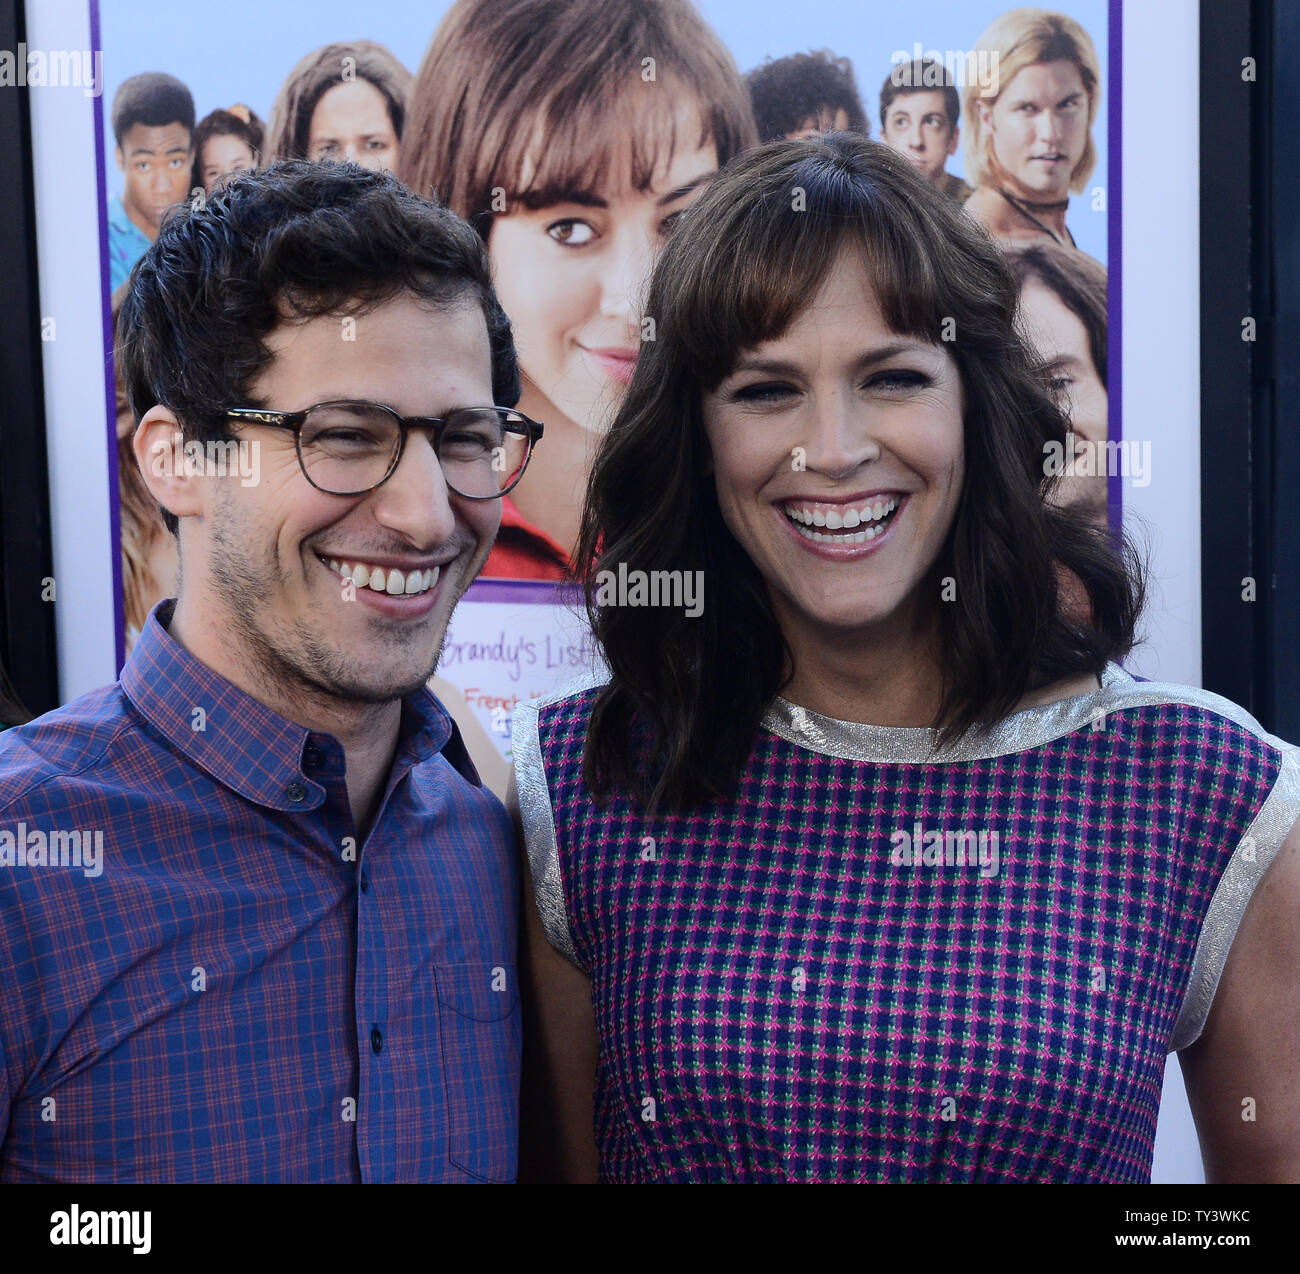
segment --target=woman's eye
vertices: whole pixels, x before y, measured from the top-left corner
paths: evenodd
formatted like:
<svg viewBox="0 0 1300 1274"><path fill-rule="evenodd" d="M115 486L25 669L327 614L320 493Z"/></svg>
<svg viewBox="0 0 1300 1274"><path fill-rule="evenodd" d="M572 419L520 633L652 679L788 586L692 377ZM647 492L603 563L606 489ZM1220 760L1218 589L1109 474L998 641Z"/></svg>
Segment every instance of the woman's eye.
<svg viewBox="0 0 1300 1274"><path fill-rule="evenodd" d="M790 386L780 383L760 383L742 387L733 392L732 398L738 401L754 403L773 402L785 397L794 392Z"/></svg>
<svg viewBox="0 0 1300 1274"><path fill-rule="evenodd" d="M667 237L673 231L686 209L681 209L665 217L661 220L659 229L662 236Z"/></svg>
<svg viewBox="0 0 1300 1274"><path fill-rule="evenodd" d="M872 389L899 390L916 388L929 385L933 382L928 375L921 372L903 369L894 369L877 373L868 380L866 387Z"/></svg>
<svg viewBox="0 0 1300 1274"><path fill-rule="evenodd" d="M557 242L565 246L582 246L596 238L594 229L585 222L575 219L556 221L547 227L547 234Z"/></svg>

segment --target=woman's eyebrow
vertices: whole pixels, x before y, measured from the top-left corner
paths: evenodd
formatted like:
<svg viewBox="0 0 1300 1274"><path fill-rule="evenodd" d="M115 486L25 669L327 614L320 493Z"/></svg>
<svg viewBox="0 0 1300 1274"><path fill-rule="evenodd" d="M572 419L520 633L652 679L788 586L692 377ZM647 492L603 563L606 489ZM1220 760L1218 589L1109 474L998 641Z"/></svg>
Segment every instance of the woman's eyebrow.
<svg viewBox="0 0 1300 1274"><path fill-rule="evenodd" d="M1046 360L1043 364L1043 369L1047 371L1066 370L1087 370L1087 365L1084 360L1074 354L1061 354Z"/></svg>
<svg viewBox="0 0 1300 1274"><path fill-rule="evenodd" d="M695 189L711 180L715 174L715 169L702 174L662 196L657 202L657 206L664 206L681 198Z"/></svg>
<svg viewBox="0 0 1300 1274"><path fill-rule="evenodd" d="M562 204L570 204L603 209L608 208L608 201L591 191L570 188L526 192L517 196L519 202L530 211L536 211Z"/></svg>
<svg viewBox="0 0 1300 1274"><path fill-rule="evenodd" d="M922 342L906 341L897 341L865 351L855 362L854 366L860 370L878 364L898 355L933 352L933 347ZM795 375L800 370L797 364L779 359L756 356L752 357L742 356L737 362L732 374L748 371L777 375Z"/></svg>

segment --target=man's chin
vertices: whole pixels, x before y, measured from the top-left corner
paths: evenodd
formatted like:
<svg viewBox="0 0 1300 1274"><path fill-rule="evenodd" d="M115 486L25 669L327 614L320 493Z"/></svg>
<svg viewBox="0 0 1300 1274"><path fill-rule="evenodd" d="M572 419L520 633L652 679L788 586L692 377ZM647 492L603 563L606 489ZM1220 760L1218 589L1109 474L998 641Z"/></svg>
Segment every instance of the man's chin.
<svg viewBox="0 0 1300 1274"><path fill-rule="evenodd" d="M396 674L385 678L359 677L336 678L328 688L335 697L350 702L376 705L391 703L402 699L424 688L436 669L436 663L425 672Z"/></svg>
<svg viewBox="0 0 1300 1274"><path fill-rule="evenodd" d="M1068 197L1069 189L1068 176L1065 181L1048 177L1048 175L1040 173L1029 173L1021 176L1019 180L1021 185L1033 195L1039 202L1057 202Z"/></svg>

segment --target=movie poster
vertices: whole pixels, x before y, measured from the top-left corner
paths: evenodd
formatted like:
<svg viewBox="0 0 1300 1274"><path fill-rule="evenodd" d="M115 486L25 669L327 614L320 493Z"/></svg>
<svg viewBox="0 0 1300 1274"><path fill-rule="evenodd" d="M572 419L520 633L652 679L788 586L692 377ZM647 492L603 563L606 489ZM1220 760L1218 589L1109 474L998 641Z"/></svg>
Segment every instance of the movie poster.
<svg viewBox="0 0 1300 1274"><path fill-rule="evenodd" d="M647 326L637 305L657 253L710 176L736 153L763 140L850 128L894 146L1003 245L1021 287L1022 319L1072 420L1061 498L1084 504L1097 519L1117 521L1121 478L1141 484L1143 457L1118 448L1119 422L1107 399L1109 328L1108 249L1120 212L1108 199L1107 157L1121 126L1107 71L1109 24L1118 7L1091 0L1030 11L987 0L786 4L768 0L608 0L578 40L556 38L563 0L466 0L371 7L324 0L309 9L248 0L188 11L161 0L97 0L103 54L101 223L104 276L115 310L134 266L172 206L204 198L238 172L286 157L353 161L392 173L469 219L487 243L496 288L513 325L525 386L518 408L545 428L521 482L502 499L502 528L486 569L455 611L436 681L490 787L505 790L513 705L585 674L595 662L579 593L567 583L590 465L632 375ZM119 665L154 602L175 592L176 546L139 479L129 442L134 422L118 384L116 501L121 530ZM653 47L630 47L627 32L647 30L630 15L655 8Z"/></svg>

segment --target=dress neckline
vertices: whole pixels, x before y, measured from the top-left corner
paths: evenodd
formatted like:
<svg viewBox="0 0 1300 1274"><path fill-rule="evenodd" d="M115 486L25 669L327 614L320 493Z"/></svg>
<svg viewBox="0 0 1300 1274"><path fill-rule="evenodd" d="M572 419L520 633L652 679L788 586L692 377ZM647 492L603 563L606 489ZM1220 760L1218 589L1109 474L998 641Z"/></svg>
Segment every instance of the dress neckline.
<svg viewBox="0 0 1300 1274"><path fill-rule="evenodd" d="M936 730L925 727L884 726L839 720L797 705L778 695L771 701L762 718L762 728L800 747L840 759L880 762L948 763L990 758L1022 751L1070 733L1091 722L1102 728L1107 710L1114 705L1116 691L1136 683L1118 664L1108 663L1102 673L1100 689L1029 707L1011 714L987 730L973 732L947 748L936 747Z"/></svg>

